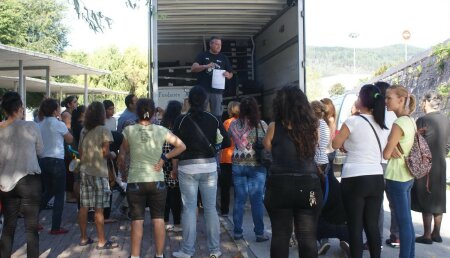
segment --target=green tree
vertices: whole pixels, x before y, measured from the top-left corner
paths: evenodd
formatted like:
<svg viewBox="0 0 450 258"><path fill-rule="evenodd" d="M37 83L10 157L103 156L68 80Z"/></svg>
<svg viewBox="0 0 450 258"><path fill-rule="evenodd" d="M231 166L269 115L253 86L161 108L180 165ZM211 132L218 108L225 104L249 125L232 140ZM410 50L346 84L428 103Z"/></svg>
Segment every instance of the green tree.
<svg viewBox="0 0 450 258"><path fill-rule="evenodd" d="M335 96L344 94L345 90L345 88L341 83L337 83L335 84L330 88L329 92L330 96Z"/></svg>
<svg viewBox="0 0 450 258"><path fill-rule="evenodd" d="M66 6L58 1L50 0L0 0L0 39L1 43L46 53L60 55L68 44L67 36L68 28L63 23L64 13Z"/></svg>

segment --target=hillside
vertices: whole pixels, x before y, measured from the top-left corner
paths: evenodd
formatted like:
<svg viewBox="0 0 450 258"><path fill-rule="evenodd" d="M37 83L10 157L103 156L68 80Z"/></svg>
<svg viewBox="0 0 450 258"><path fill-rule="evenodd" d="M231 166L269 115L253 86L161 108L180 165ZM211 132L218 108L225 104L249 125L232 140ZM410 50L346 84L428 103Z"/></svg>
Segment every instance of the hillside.
<svg viewBox="0 0 450 258"><path fill-rule="evenodd" d="M306 46L306 67L318 73L320 77L330 76L338 74L347 74L353 72L353 48L335 47L322 47ZM356 48L356 73L361 74L374 74L381 66L386 65L390 67L398 64L404 61L404 45L394 45L380 48ZM424 51L424 49L411 46L408 46L408 57L410 58L415 55Z"/></svg>

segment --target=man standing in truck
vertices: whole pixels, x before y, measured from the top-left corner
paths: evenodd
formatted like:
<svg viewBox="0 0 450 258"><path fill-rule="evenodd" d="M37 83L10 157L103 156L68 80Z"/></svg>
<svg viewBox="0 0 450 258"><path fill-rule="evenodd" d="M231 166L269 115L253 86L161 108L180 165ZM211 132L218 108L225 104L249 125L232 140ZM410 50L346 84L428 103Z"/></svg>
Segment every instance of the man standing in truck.
<svg viewBox="0 0 450 258"><path fill-rule="evenodd" d="M206 90L208 94L207 98L206 103L209 103L211 113L220 119L222 115L223 111L222 105L223 93L223 89L212 88L212 84L213 70L216 69L225 70L222 75L229 80L233 77L232 68L229 60L224 54L220 53L222 45L221 37L213 36L210 40L209 44L210 48L209 51L201 52L196 58L191 68L192 73L197 73L198 84Z"/></svg>

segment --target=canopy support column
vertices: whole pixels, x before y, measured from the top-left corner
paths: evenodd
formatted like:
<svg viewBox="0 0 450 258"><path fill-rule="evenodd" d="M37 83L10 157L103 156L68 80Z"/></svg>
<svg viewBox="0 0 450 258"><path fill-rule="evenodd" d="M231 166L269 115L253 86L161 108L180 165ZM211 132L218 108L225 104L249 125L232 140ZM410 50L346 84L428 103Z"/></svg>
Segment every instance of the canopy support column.
<svg viewBox="0 0 450 258"><path fill-rule="evenodd" d="M23 60L19 60L19 79L18 92L21 96L22 97L22 101L25 105L24 98L25 100L24 91L24 75Z"/></svg>
<svg viewBox="0 0 450 258"><path fill-rule="evenodd" d="M305 17L305 0L300 0L302 1L297 1L298 16L298 53L299 85L301 90L306 94L306 83L305 62L305 54L306 50L305 47L306 43L305 38L305 21L304 23Z"/></svg>
<svg viewBox="0 0 450 258"><path fill-rule="evenodd" d="M84 104L87 108L88 102L88 85L87 74L84 74Z"/></svg>
<svg viewBox="0 0 450 258"><path fill-rule="evenodd" d="M50 67L46 67L48 68L45 68L46 87L45 92L45 96L49 98L51 97L50 80Z"/></svg>

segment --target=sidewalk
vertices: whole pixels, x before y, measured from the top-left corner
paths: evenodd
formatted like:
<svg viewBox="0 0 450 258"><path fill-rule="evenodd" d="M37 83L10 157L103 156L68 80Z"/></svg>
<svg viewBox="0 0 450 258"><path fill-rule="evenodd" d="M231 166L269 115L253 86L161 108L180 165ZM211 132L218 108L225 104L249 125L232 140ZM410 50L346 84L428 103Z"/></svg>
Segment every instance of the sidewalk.
<svg viewBox="0 0 450 258"><path fill-rule="evenodd" d="M42 210L40 223L46 228L40 234L40 247L41 257L128 257L130 249L130 220L120 220L115 223L105 225L106 236L119 243L119 248L105 251L99 251L95 249L95 244L83 247L78 246L80 235L78 226L76 222L77 210L75 204L66 204L63 216L63 227L70 230L68 234L53 236L48 233L51 222L51 210ZM267 258L270 254L270 241L257 243L253 231L253 225L249 203L246 204L244 219L244 240L234 241L232 237L233 233L232 209L228 218L220 218L221 224L221 249L223 258L237 258L241 257L250 258ZM433 258L450 257L450 217L444 216L441 232L444 242L430 245L416 244L416 258ZM26 257L26 242L23 225L23 219L19 219L13 249L13 258L19 258ZM154 257L154 244L149 216L147 212L142 245L141 257ZM206 241L205 224L201 211L197 224L197 251L194 257L208 257L208 251L206 247ZM165 253L167 258L171 257L172 252L179 250L183 234L170 232L166 234ZM346 257L339 247L339 240L330 238L331 247L327 254L319 257ZM384 201L384 232L383 237L387 237L389 233L390 214L387 201ZM413 212L413 220L417 237L423 233L421 213ZM390 248L385 245L382 252L382 257L389 258L397 258L399 249ZM95 225L91 222L88 226L88 235L96 240ZM270 219L265 212L264 220L267 233L271 235ZM297 246L290 250L290 258L298 257ZM450 191L447 191L447 204L450 203ZM363 257L370 257L366 250ZM118 217L117 213L113 213L113 217Z"/></svg>
<svg viewBox="0 0 450 258"><path fill-rule="evenodd" d="M88 246L79 246L80 232L78 225L76 222L77 210L76 204L65 203L62 227L70 230L68 234L54 236L48 233L51 226L51 210L42 210L40 218L40 223L45 227L40 233L40 257L68 257L72 258L79 257L87 257L104 258L102 257L127 258L130 254L130 230L131 224L129 220L120 220L117 222L105 225L105 233L108 238L118 242L119 247L115 249L99 251L95 249L96 243ZM142 244L141 257L149 257L153 258L155 254L154 248L153 233L148 212L147 211L144 226L144 234ZM202 211L200 212L197 224L197 244L195 257L209 257L209 252L206 246L206 237L205 224ZM12 258L21 258L26 257L26 242L23 225L23 219L19 219L15 237ZM221 225L221 250L224 257L241 257L237 246L225 228ZM165 249L164 253L166 258L170 258L172 253L179 250L182 238L182 232L177 233L169 232L166 235ZM88 235L96 242L97 237L94 223L88 223ZM111 216L114 218L119 216L116 212Z"/></svg>
<svg viewBox="0 0 450 258"><path fill-rule="evenodd" d="M244 232L244 240L237 241L238 246L242 249L248 248L246 253L242 253L244 257L251 257L266 258L270 256L270 239L268 242L258 243L255 240L255 236L253 232L253 223L249 204L248 201L245 209L243 226ZM432 245L416 244L415 247L415 257L422 258L439 258L450 257L450 217L446 214L444 214L441 230L441 235L443 239L443 243L433 243ZM385 196L384 207L384 225L383 242L384 246L381 255L384 258L398 258L399 249L388 247L384 242L389 235L390 217L390 213L387 199ZM330 239L331 248L329 250L326 254L318 257L325 257L342 258L346 257L344 253L339 246L339 241L336 239ZM422 219L421 213L413 212L412 213L413 220L416 236L420 236L423 232ZM233 232L232 221L232 211L230 211L230 217L227 219L222 219L222 223L226 228L230 230L230 236ZM266 231L271 236L271 227L270 220L266 212L264 219ZM290 258L298 258L298 251L297 247L290 248ZM449 207L450 199L450 192L448 189L447 194L447 207ZM369 258L370 256L368 251L364 251L363 257Z"/></svg>

